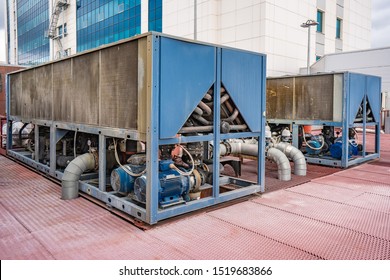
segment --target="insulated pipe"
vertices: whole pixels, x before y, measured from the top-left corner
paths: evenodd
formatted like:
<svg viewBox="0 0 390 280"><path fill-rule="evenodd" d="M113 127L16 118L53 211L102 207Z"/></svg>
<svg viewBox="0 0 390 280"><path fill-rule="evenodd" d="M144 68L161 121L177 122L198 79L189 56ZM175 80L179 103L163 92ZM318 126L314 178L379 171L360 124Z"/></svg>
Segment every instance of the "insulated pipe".
<svg viewBox="0 0 390 280"><path fill-rule="evenodd" d="M301 151L295 147L288 143L282 142L277 144L275 148L276 148L281 151L290 159L294 161L294 174L300 176L306 176L307 168L305 157Z"/></svg>
<svg viewBox="0 0 390 280"><path fill-rule="evenodd" d="M79 185L79 181L80 177L85 171L95 169L97 163L95 158L92 153L87 153L77 157L69 163L64 172L62 179L62 194L61 198L64 200L68 200L73 199L78 197Z"/></svg>
<svg viewBox="0 0 390 280"><path fill-rule="evenodd" d="M278 179L282 181L287 181L291 180L291 167L289 161L287 157L284 153L279 150L275 148L269 148L267 152L267 158L277 163L278 169ZM225 144L220 144L220 155L222 156L232 154L240 154L258 157L258 144L238 143L227 143Z"/></svg>
<svg viewBox="0 0 390 280"><path fill-rule="evenodd" d="M281 151L275 148L269 148L267 152L267 158L277 163L278 169L278 179L282 181L290 181L291 179L291 167L288 159L286 155Z"/></svg>

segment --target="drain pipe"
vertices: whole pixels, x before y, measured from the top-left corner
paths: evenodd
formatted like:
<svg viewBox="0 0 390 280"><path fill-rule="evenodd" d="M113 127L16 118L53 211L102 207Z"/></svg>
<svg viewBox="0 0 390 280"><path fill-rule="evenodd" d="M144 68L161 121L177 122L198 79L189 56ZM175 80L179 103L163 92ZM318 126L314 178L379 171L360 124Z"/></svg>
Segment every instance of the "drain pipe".
<svg viewBox="0 0 390 280"><path fill-rule="evenodd" d="M269 148L267 152L267 158L277 163L278 169L278 179L282 181L287 181L291 180L291 167L289 161L287 157L284 153L279 150L275 148ZM238 143L220 143L220 155L222 156L232 154L240 154L252 156L258 157L258 144Z"/></svg>
<svg viewBox="0 0 390 280"><path fill-rule="evenodd" d="M280 142L274 147L281 151L290 159L294 161L294 174L298 176L306 176L307 170L307 166L306 162L305 157L301 151L295 147L288 143L282 142Z"/></svg>
<svg viewBox="0 0 390 280"><path fill-rule="evenodd" d="M79 185L79 181L80 177L85 171L90 170L96 169L98 161L93 153L87 153L77 157L69 163L64 172L62 179L62 194L61 199L66 200L74 199L78 197Z"/></svg>

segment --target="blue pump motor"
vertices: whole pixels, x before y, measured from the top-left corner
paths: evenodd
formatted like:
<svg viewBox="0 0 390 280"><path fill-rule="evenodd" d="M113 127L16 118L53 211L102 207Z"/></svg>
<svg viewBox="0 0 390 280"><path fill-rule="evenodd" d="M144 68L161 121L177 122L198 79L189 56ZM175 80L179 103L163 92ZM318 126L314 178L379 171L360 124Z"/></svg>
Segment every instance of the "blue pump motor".
<svg viewBox="0 0 390 280"><path fill-rule="evenodd" d="M319 155L322 150L320 148L322 144L323 138L322 140L317 136L311 136L313 137L309 140L307 142L308 145L306 145L306 153L309 155ZM313 149L314 148L316 149Z"/></svg>
<svg viewBox="0 0 390 280"><path fill-rule="evenodd" d="M329 151L330 149L331 156L336 159L341 159L342 155L342 140L341 138L337 138L334 143L334 144L331 145ZM349 140L348 149L348 158L350 158L354 155L358 155L359 149L358 151L358 146L355 140L354 139L350 139L352 140Z"/></svg>
<svg viewBox="0 0 390 280"><path fill-rule="evenodd" d="M116 191L120 193L127 194L133 191L134 187L135 177L127 173L123 168L126 168L130 172L135 174L140 173L145 169L145 165L136 165L128 164L121 167L117 168L112 171L111 174L111 185L114 191Z"/></svg>
<svg viewBox="0 0 390 280"><path fill-rule="evenodd" d="M190 188L190 181L189 176L185 176L181 175L175 170L170 168L169 165L174 163L170 160L164 160L159 162L159 193L158 197L160 206L163 207L180 203L185 201L189 201L188 193ZM144 203L146 202L146 195L147 175L145 174L135 179L134 185L134 194L137 200Z"/></svg>

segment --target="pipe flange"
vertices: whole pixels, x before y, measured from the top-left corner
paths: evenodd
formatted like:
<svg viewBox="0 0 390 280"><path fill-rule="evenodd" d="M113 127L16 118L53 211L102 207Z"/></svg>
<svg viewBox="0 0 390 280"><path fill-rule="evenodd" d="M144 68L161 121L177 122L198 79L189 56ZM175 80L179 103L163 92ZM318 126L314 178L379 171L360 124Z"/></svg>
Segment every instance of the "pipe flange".
<svg viewBox="0 0 390 280"><path fill-rule="evenodd" d="M222 143L226 148L226 154L224 155L228 156L230 155L232 150L231 146L228 142L224 142Z"/></svg>
<svg viewBox="0 0 390 280"><path fill-rule="evenodd" d="M204 171L209 172L210 171L208 166L206 165L208 164L202 163L201 166Z"/></svg>
<svg viewBox="0 0 390 280"><path fill-rule="evenodd" d="M195 179L195 185L193 190L192 191L194 192L198 192L201 185L201 176L199 172L195 169L194 168L193 172Z"/></svg>

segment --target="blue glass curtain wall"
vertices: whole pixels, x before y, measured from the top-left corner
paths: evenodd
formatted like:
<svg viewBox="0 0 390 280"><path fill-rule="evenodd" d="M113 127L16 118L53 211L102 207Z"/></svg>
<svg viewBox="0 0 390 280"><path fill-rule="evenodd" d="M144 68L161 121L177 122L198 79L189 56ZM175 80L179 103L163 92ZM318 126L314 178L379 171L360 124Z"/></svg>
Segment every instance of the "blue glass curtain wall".
<svg viewBox="0 0 390 280"><path fill-rule="evenodd" d="M50 55L49 39L45 38L45 32L49 26L49 2L46 0L31 1L25 0L17 0L17 20L18 28L17 32L18 42L18 58L19 64L26 65L34 65L43 63L49 61Z"/></svg>
<svg viewBox="0 0 390 280"><path fill-rule="evenodd" d="M162 0L149 0L148 4L149 9L148 16L148 30L151 31L155 31L162 32Z"/></svg>
<svg viewBox="0 0 390 280"><path fill-rule="evenodd" d="M136 35L141 33L141 0L77 0L77 50L78 52L97 47L101 45L110 43Z"/></svg>

